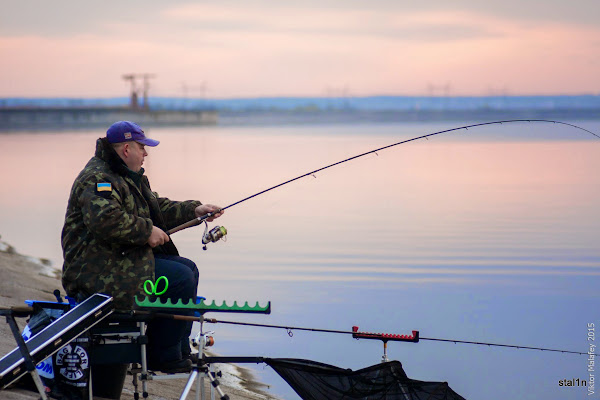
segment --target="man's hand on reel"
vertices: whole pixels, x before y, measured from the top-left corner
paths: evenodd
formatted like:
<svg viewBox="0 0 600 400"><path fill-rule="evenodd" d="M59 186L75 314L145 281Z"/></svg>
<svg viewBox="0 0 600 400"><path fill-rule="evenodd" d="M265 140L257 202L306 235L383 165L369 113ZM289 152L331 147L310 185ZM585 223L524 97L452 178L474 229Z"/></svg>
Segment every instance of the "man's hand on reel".
<svg viewBox="0 0 600 400"><path fill-rule="evenodd" d="M196 217L201 217L209 213L210 213L217 212L206 220L209 222L213 221L217 218L224 214L224 211L221 211L219 206L214 205L210 204L203 204L197 207L196 206L195 213Z"/></svg>

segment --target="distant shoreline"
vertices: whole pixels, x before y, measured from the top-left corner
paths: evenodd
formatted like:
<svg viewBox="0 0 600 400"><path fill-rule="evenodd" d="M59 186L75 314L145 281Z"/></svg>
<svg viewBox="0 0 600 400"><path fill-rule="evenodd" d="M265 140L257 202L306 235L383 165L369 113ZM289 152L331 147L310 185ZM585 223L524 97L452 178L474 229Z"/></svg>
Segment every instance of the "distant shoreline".
<svg viewBox="0 0 600 400"><path fill-rule="evenodd" d="M306 108L287 110L254 110L222 111L209 114L203 111L160 111L144 113L101 111L97 109L85 109L73 108L51 109L37 108L12 110L0 108L0 132L45 131L73 131L94 128L105 128L117 120L132 120L147 127L196 126L259 126L365 123L451 122L456 121L472 121L477 122L518 119L536 119L578 121L589 120L600 120L600 109L574 108L522 109L498 109L494 108L457 110L432 109L428 110L386 110L333 109L327 110Z"/></svg>
<svg viewBox="0 0 600 400"><path fill-rule="evenodd" d="M486 121L518 119L578 120L600 120L600 110L584 109L525 109L513 110L491 109L467 110L419 110L377 111L347 109L349 110L329 110L319 111L311 110L297 111L222 111L219 116L219 125L267 125L290 124L324 124L347 123L395 123L418 122Z"/></svg>
<svg viewBox="0 0 600 400"><path fill-rule="evenodd" d="M302 124L421 122L444 121L482 121L514 119L600 120L600 95L594 94L576 95L542 95L520 96L501 95L479 96L374 96L294 97L216 98L149 97L144 107L132 106L129 98L0 98L0 131L39 130L75 130L105 126L117 120L133 120L147 127L153 126L254 125Z"/></svg>

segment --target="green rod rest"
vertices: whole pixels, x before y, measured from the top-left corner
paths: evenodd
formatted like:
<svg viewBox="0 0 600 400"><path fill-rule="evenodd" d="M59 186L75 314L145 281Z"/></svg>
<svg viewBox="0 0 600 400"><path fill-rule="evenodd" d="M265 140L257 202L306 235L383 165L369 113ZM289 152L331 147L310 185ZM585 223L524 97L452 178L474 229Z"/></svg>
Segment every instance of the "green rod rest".
<svg viewBox="0 0 600 400"><path fill-rule="evenodd" d="M220 305L217 305L214 299L211 304L206 304L203 299L198 303L194 302L192 298L187 301L179 300L174 303L169 299L163 302L161 299L150 300L147 296L143 296L143 300L140 301L136 295L135 302L138 308L143 309L160 309L166 312L166 309L177 310L192 310L200 313L213 312L255 313L270 314L271 310L271 302L269 301L265 307L261 307L257 301L254 306L250 306L247 301L241 307L235 300L232 306L227 305L225 301Z"/></svg>

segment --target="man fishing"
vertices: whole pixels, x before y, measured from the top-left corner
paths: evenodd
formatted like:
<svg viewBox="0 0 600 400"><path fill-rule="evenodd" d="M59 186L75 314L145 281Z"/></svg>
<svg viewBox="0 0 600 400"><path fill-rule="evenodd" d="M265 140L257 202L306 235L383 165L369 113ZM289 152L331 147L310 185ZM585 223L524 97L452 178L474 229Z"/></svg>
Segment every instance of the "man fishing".
<svg viewBox="0 0 600 400"><path fill-rule="evenodd" d="M146 295L145 290L173 301L195 299L198 282L198 269L193 261L181 257L166 231L189 220L210 214L210 222L224 213L217 206L196 201L171 201L152 192L142 165L147 154L145 146L157 146L159 141L148 138L138 124L128 121L119 121L110 126L105 137L97 139L95 154L75 179L69 198L62 235L62 244L64 260L62 282L68 295L80 301L98 292L111 295L116 309L131 309L136 295ZM167 372L181 372L190 370L192 365L189 343L191 323L177 320L154 320L148 326L149 345L148 360L151 369Z"/></svg>

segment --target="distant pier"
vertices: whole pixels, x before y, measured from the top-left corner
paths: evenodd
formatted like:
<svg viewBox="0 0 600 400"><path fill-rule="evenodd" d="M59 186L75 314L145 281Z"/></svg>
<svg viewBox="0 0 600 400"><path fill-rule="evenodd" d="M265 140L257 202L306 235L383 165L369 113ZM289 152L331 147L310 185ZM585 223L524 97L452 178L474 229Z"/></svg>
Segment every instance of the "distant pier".
<svg viewBox="0 0 600 400"><path fill-rule="evenodd" d="M87 108L45 107L8 107L0 109L0 131L74 129L106 127L118 120L131 120L143 126L176 126L215 125L218 121L218 112L214 110L155 110L133 109L129 107L113 107L107 108L91 107Z"/></svg>

